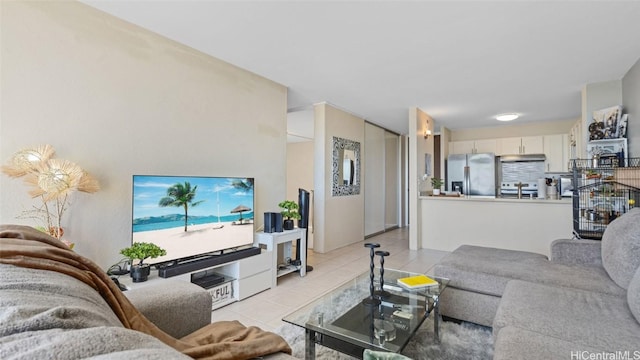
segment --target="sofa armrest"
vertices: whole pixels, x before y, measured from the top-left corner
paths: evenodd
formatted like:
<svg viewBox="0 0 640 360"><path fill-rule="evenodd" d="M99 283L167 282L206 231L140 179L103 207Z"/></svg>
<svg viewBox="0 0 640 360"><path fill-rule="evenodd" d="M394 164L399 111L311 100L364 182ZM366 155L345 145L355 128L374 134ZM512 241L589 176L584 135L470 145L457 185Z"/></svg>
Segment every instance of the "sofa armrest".
<svg viewBox="0 0 640 360"><path fill-rule="evenodd" d="M123 292L127 297L140 312L163 331L176 338L181 338L211 323L212 301L210 293L201 287L185 281L175 280L164 280L136 288Z"/></svg>
<svg viewBox="0 0 640 360"><path fill-rule="evenodd" d="M552 242L550 252L550 259L552 262L570 265L578 265L602 267L601 248L601 241L594 240L574 239L559 239Z"/></svg>

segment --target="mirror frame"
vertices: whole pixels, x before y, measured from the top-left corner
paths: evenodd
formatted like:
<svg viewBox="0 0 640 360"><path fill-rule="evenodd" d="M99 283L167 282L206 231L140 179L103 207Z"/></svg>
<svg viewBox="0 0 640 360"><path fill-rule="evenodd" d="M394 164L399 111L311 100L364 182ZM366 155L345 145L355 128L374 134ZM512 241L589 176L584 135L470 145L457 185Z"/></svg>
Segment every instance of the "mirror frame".
<svg viewBox="0 0 640 360"><path fill-rule="evenodd" d="M332 196L339 196L356 195L360 194L360 144L359 142L354 141L333 136L332 167ZM354 183L350 185L344 185L340 178L340 164L342 164L341 150L350 150L354 151L355 158L354 165Z"/></svg>

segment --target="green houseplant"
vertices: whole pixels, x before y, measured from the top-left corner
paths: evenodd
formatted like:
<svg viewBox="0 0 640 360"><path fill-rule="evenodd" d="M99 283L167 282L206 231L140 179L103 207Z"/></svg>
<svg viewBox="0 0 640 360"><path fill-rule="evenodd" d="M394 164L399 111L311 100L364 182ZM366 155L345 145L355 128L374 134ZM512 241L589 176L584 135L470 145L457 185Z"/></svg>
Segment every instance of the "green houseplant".
<svg viewBox="0 0 640 360"><path fill-rule="evenodd" d="M283 230L292 230L294 227L294 220L298 220L302 218L298 211L299 206L296 202L289 200L285 200L277 205L282 209L281 213L283 216L284 221L283 222Z"/></svg>
<svg viewBox="0 0 640 360"><path fill-rule="evenodd" d="M150 273L150 264L144 264L143 261L148 258L155 258L166 255L166 251L155 244L142 242L134 242L131 246L121 250L120 253L131 260L131 269L130 271L133 282L142 282L146 281ZM138 264L133 264L134 260L139 260Z"/></svg>
<svg viewBox="0 0 640 360"><path fill-rule="evenodd" d="M441 178L440 178L435 177L431 178L431 184L433 188L433 195L440 195L441 188L444 183L443 179Z"/></svg>

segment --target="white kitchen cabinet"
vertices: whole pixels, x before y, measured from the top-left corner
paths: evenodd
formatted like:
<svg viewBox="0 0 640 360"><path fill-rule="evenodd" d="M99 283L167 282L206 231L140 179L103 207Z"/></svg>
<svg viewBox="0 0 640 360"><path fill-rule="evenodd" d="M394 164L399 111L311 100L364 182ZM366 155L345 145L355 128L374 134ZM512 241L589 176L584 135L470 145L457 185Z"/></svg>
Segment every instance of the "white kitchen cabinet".
<svg viewBox="0 0 640 360"><path fill-rule="evenodd" d="M481 140L452 141L449 144L449 153L452 154L483 153L496 153L496 139L483 139Z"/></svg>
<svg viewBox="0 0 640 360"><path fill-rule="evenodd" d="M519 137L503 138L497 139L496 154L499 155L528 154L540 154L544 152L544 145L543 136L529 136L527 137Z"/></svg>
<svg viewBox="0 0 640 360"><path fill-rule="evenodd" d="M450 147L449 153L452 154L462 154L473 153L474 147L474 141L470 140L472 141L452 141L449 143Z"/></svg>
<svg viewBox="0 0 640 360"><path fill-rule="evenodd" d="M481 140L475 140L475 153L495 153L496 151L496 139L485 139Z"/></svg>
<svg viewBox="0 0 640 360"><path fill-rule="evenodd" d="M544 153L546 157L545 166L545 171L550 172L564 172L568 171L569 152L570 150L568 134L558 134L554 135L544 135Z"/></svg>
<svg viewBox="0 0 640 360"><path fill-rule="evenodd" d="M520 137L516 137L512 138L502 138L498 139L497 144L497 151L498 155L504 155L521 154L522 141Z"/></svg>
<svg viewBox="0 0 640 360"><path fill-rule="evenodd" d="M523 154L539 154L544 153L544 136L530 136L528 137L522 137L522 142Z"/></svg>

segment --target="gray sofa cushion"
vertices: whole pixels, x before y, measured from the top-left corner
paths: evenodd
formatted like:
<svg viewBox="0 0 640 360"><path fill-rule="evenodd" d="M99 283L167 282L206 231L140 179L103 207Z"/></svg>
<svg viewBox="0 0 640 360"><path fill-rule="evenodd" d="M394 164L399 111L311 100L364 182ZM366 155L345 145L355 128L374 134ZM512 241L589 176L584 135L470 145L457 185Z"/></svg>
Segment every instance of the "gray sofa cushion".
<svg viewBox="0 0 640 360"><path fill-rule="evenodd" d="M568 265L550 262L544 255L534 253L475 246L462 245L444 258L434 267L434 275L451 279L449 285L453 287L494 296L502 296L508 282L515 279L560 286L573 287L622 297L626 296L626 292L611 280L604 268L592 266Z"/></svg>
<svg viewBox="0 0 640 360"><path fill-rule="evenodd" d="M491 327L500 302L501 297L472 292L451 287L447 287L445 291L440 296L440 313L445 316L478 324L489 327Z"/></svg>
<svg viewBox="0 0 640 360"><path fill-rule="evenodd" d="M640 266L636 271L636 272L629 285L627 292L627 300L630 310L635 317L638 322L640 322Z"/></svg>
<svg viewBox="0 0 640 360"><path fill-rule="evenodd" d="M513 326L508 326L501 329L494 343L494 355L493 360L536 359L555 360L563 360L583 358L587 359L586 355L600 352L598 349L560 339L555 338ZM578 351L586 357L582 357L576 356Z"/></svg>
<svg viewBox="0 0 640 360"><path fill-rule="evenodd" d="M44 330L23 332L0 338L0 358L16 360L65 360L88 359L97 360L101 359L116 360L187 360L191 358L179 352L151 336L138 331L117 327L106 326L74 329L62 329L56 328Z"/></svg>
<svg viewBox="0 0 640 360"><path fill-rule="evenodd" d="M620 286L626 289L640 264L640 231L638 231L638 224L640 224L640 208L634 208L608 225L603 235L602 242L602 262L604 267L611 278Z"/></svg>
<svg viewBox="0 0 640 360"><path fill-rule="evenodd" d="M25 268L6 264L0 264L0 359L77 359L81 358L138 359L188 359L184 355L151 336L137 331L125 329L122 324L106 302L97 291L81 281L58 272Z"/></svg>
<svg viewBox="0 0 640 360"><path fill-rule="evenodd" d="M97 291L77 279L57 272L24 268L6 264L0 264L0 337L28 331L29 332L54 328L70 329L94 327L100 326L123 327L120 321Z"/></svg>
<svg viewBox="0 0 640 360"><path fill-rule="evenodd" d="M146 317L162 330L174 337L181 338L211 323L212 298L210 293L197 285L182 280L164 279L160 282L151 283L123 292L134 306Z"/></svg>
<svg viewBox="0 0 640 360"><path fill-rule="evenodd" d="M474 291L495 296L501 296L507 282L513 278L511 269L519 269L528 264L535 264L548 261L545 255L535 253L469 245L462 245L443 258L434 268L434 275L450 279L449 286L462 289Z"/></svg>
<svg viewBox="0 0 640 360"><path fill-rule="evenodd" d="M554 338L606 351L635 351L640 343L640 325L631 313L625 298L595 292L545 285L515 280L510 282L505 289L493 326L494 336L500 337L502 327L513 326Z"/></svg>
<svg viewBox="0 0 640 360"><path fill-rule="evenodd" d="M602 267L602 255L601 248L602 242L598 240L574 239L555 239L550 246L550 260L555 263L559 263L567 265L578 265Z"/></svg>

